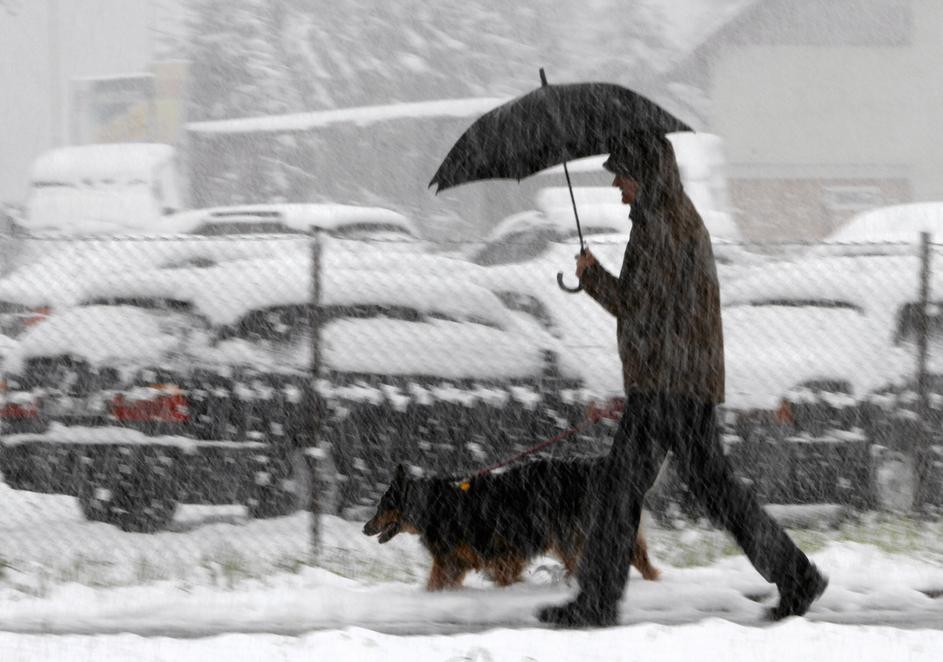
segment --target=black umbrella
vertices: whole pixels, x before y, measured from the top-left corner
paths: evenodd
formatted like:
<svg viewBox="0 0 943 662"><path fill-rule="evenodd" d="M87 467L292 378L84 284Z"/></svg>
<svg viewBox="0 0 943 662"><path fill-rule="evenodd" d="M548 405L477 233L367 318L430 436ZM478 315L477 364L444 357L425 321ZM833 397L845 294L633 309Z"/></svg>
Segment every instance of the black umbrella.
<svg viewBox="0 0 943 662"><path fill-rule="evenodd" d="M448 153L429 184L437 186L437 192L465 183L489 179L522 179L552 166L563 164L576 219L581 251L585 249L566 161L610 152L615 145L623 143L632 135L661 134L693 130L649 99L627 88L607 83L590 83L549 85L541 68L541 87L496 108L479 118L459 139ZM563 288L562 274L558 274L558 281Z"/></svg>

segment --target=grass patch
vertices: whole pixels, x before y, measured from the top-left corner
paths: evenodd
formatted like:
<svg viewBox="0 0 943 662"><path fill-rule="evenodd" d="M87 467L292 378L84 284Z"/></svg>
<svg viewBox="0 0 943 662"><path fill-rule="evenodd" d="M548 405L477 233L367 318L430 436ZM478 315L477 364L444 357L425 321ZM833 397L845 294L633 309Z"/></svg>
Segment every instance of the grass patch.
<svg viewBox="0 0 943 662"><path fill-rule="evenodd" d="M887 553L907 555L925 560L939 562L943 561L943 521L928 521L905 516L893 515L886 513L866 513L857 519L845 522L836 530L824 531L804 531L794 532L796 536L811 547L811 551L816 551L832 541L850 542L871 545Z"/></svg>
<svg viewBox="0 0 943 662"><path fill-rule="evenodd" d="M322 547L317 566L343 577L371 583L378 582L415 582L424 579L428 569L422 567L422 561L405 554L396 553L374 557L359 556L353 551L342 547L326 548Z"/></svg>
<svg viewBox="0 0 943 662"><path fill-rule="evenodd" d="M834 542L851 542L873 546L887 553L905 555L929 562L943 563L943 520L924 520L890 513L870 512L845 521L835 529L788 529L789 536L807 553L819 552ZM697 523L685 523L682 528L674 529L647 526L644 530L654 558L676 567L696 567L710 565L718 559L743 553L728 533L702 521Z"/></svg>
<svg viewBox="0 0 943 662"><path fill-rule="evenodd" d="M232 589L244 581L258 578L259 574L253 570L251 560L240 552L230 547L226 547L211 556L205 554L201 557L199 565L212 585Z"/></svg>
<svg viewBox="0 0 943 662"><path fill-rule="evenodd" d="M80 554L67 561L65 565L50 569L47 578L51 583L77 583L89 586L98 587L109 585L109 575L114 565L108 561L94 559Z"/></svg>
<svg viewBox="0 0 943 662"><path fill-rule="evenodd" d="M308 560L291 556L293 557L283 557L275 560L272 567L278 572L294 574L299 574L304 568L312 566Z"/></svg>

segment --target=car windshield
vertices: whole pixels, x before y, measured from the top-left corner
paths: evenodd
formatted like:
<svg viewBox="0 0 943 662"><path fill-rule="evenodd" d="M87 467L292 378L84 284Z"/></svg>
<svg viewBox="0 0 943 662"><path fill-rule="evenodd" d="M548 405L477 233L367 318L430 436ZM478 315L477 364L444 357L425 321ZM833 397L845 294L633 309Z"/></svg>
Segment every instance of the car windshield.
<svg viewBox="0 0 943 662"><path fill-rule="evenodd" d="M547 331L554 331L554 324L552 319L546 308L538 298L532 295L524 293L511 291L500 291L495 293L505 306L512 311L525 314L530 318L538 322L543 329Z"/></svg>
<svg viewBox="0 0 943 662"><path fill-rule="evenodd" d="M412 239L411 235L398 226L385 223L374 223L356 223L341 226L332 231L332 234L340 238L364 240L369 239L384 239L405 241Z"/></svg>
<svg viewBox="0 0 943 662"><path fill-rule="evenodd" d="M248 222L216 221L204 223L194 230L193 234L208 236L221 236L247 234L303 234L300 230L294 229L278 221L254 220Z"/></svg>

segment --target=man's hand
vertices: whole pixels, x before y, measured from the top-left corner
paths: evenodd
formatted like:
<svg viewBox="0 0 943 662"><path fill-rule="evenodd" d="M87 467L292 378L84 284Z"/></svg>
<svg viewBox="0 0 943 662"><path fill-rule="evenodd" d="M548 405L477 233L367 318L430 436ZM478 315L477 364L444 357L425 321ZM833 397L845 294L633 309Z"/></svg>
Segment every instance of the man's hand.
<svg viewBox="0 0 943 662"><path fill-rule="evenodd" d="M580 279L582 279L583 274L586 269L595 265L598 263L594 255L587 249L576 255L576 276Z"/></svg>

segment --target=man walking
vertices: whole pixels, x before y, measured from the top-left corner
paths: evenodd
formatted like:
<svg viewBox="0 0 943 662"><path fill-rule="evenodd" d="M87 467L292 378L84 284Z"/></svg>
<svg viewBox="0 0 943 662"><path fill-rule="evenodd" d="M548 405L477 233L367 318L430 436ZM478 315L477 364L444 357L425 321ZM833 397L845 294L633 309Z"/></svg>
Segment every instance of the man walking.
<svg viewBox="0 0 943 662"><path fill-rule="evenodd" d="M605 626L617 623L618 604L626 585L644 497L654 481L668 450L673 451L680 477L706 507L713 520L729 530L760 574L779 588L780 602L768 615L773 619L803 614L827 587L827 581L733 473L720 444L716 407L724 398L724 360L719 288L709 235L700 217L683 190L672 146L662 135L633 135L614 146L604 166L615 175L612 185L622 189L622 204L630 204L631 233L619 278L608 273L588 250L577 257L576 273L585 291L617 318L618 346L626 396L624 413L610 451L596 509L578 570L580 594L569 604L542 608L537 616L541 621L570 627Z"/></svg>

